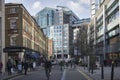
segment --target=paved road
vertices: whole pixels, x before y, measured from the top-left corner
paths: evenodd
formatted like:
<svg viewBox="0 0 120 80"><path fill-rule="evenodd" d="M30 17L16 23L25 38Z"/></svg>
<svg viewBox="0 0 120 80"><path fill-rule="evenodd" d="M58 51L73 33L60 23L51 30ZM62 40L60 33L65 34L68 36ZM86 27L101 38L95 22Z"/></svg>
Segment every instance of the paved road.
<svg viewBox="0 0 120 80"><path fill-rule="evenodd" d="M74 69L68 68L66 68L62 71L60 71L60 67L59 66L55 66L52 70L52 74L51 75L50 80L92 80L92 79L81 71L80 72L79 68ZM26 74L28 75L24 75L17 77L16 77L10 80L47 80L47 79L45 75L45 71L43 70L39 70L41 71L37 71Z"/></svg>
<svg viewBox="0 0 120 80"><path fill-rule="evenodd" d="M94 80L88 76L78 69L79 68L74 69L68 68L70 69L65 69L64 74L63 72L64 78L60 80Z"/></svg>
<svg viewBox="0 0 120 80"><path fill-rule="evenodd" d="M47 77L46 79L44 68L43 70L37 71L30 73L26 74L28 75L24 75L11 79L14 80L47 80ZM57 66L56 66L52 68L52 72L50 73L52 73L50 77L50 80L61 80L62 74L64 72L61 72L59 67Z"/></svg>

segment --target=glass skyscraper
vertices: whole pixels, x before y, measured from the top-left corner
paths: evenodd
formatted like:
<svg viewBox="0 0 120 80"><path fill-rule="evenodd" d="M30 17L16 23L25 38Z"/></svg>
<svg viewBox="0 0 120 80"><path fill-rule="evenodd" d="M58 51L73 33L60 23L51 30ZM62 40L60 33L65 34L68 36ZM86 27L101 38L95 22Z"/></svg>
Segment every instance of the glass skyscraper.
<svg viewBox="0 0 120 80"><path fill-rule="evenodd" d="M54 53L57 59L65 58L63 59L68 58L69 58L69 54L71 49L69 48L71 47L70 44L71 40L70 42L71 39L69 35L71 31L70 32L70 28L69 24L63 24L65 25L61 25L51 26L50 29L50 35L53 39L54 45Z"/></svg>
<svg viewBox="0 0 120 80"><path fill-rule="evenodd" d="M50 8L46 7L45 8L41 10L41 11L37 13L35 17L38 24L43 30L46 35L49 36L49 32L50 34L49 30L50 32L49 26L54 25L54 15L55 9Z"/></svg>
<svg viewBox="0 0 120 80"><path fill-rule="evenodd" d="M46 33L47 33L47 37L52 38L53 38L53 44L54 46L53 53L56 57L58 59L63 58L63 53L64 55L64 57L69 58L69 54L73 53L73 51L71 50L74 50L70 48L72 48L72 43L69 42L72 42L73 38L72 27L73 22L78 21L76 20L80 20L79 19L71 10L67 8L62 6L58 6L57 9L47 8L47 7L42 10L36 14L36 20L39 26L45 31L43 32ZM48 30L45 30L43 29L47 29Z"/></svg>

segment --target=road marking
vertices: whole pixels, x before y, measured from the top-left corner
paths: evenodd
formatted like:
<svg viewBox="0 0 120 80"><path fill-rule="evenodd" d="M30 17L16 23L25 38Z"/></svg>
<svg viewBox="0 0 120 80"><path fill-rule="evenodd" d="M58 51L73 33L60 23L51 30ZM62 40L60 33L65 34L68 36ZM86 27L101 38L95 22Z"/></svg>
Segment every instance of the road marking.
<svg viewBox="0 0 120 80"><path fill-rule="evenodd" d="M93 80L93 79L89 77L89 76L82 72L83 71L78 70L78 72L80 72L85 78L89 80Z"/></svg>
<svg viewBox="0 0 120 80"><path fill-rule="evenodd" d="M66 69L65 69L62 76L61 80L65 80L66 73Z"/></svg>

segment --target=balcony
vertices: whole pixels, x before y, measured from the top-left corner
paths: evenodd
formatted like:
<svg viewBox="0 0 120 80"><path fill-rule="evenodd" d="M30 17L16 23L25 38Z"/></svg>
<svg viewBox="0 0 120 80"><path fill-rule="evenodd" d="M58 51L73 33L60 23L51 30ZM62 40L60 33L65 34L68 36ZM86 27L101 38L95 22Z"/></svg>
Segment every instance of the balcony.
<svg viewBox="0 0 120 80"><path fill-rule="evenodd" d="M119 17L117 17L117 18L107 25L107 27L108 31L109 31L119 24Z"/></svg>

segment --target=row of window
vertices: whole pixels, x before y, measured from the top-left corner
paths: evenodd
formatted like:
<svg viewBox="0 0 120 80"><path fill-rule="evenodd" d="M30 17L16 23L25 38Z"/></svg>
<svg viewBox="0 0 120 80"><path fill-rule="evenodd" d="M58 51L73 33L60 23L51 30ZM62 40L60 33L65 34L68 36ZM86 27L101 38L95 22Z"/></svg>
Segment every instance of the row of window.
<svg viewBox="0 0 120 80"><path fill-rule="evenodd" d="M118 28L116 29L115 29L109 32L107 37L107 35L106 34L106 38L107 40L108 36L110 37L114 36L119 33L119 28ZM98 43L102 41L103 41L103 36L101 37L97 40Z"/></svg>
<svg viewBox="0 0 120 80"><path fill-rule="evenodd" d="M62 29L62 26L55 26L54 29Z"/></svg>
<svg viewBox="0 0 120 80"><path fill-rule="evenodd" d="M24 24L23 29L29 34L34 35L30 32L32 32L32 30L30 26L27 22L24 21Z"/></svg>
<svg viewBox="0 0 120 80"><path fill-rule="evenodd" d="M10 19L10 29L17 29L17 20L15 19Z"/></svg>
<svg viewBox="0 0 120 80"><path fill-rule="evenodd" d="M102 40L103 42L104 37L102 35L98 40L97 38L97 43L101 42Z"/></svg>
<svg viewBox="0 0 120 80"><path fill-rule="evenodd" d="M119 17L119 9L116 13L115 11L113 15L112 13L112 15L108 17L107 22L107 24L111 23L112 21Z"/></svg>
<svg viewBox="0 0 120 80"><path fill-rule="evenodd" d="M16 8L10 8L10 13L17 13L17 12Z"/></svg>
<svg viewBox="0 0 120 80"><path fill-rule="evenodd" d="M24 47L28 47L31 48L32 47L31 43L32 44L31 40L30 40L27 38L23 37L23 45Z"/></svg>
<svg viewBox="0 0 120 80"><path fill-rule="evenodd" d="M16 46L17 44L17 36L16 35L12 35L11 37L10 35L10 45L12 46Z"/></svg>
<svg viewBox="0 0 120 80"><path fill-rule="evenodd" d="M108 33L109 37L111 37L119 33L119 29L118 28L114 30L112 30L112 31Z"/></svg>
<svg viewBox="0 0 120 80"><path fill-rule="evenodd" d="M62 30L60 29L56 29L58 30L54 29L55 34L57 32L62 32Z"/></svg>

